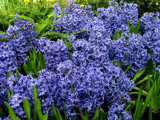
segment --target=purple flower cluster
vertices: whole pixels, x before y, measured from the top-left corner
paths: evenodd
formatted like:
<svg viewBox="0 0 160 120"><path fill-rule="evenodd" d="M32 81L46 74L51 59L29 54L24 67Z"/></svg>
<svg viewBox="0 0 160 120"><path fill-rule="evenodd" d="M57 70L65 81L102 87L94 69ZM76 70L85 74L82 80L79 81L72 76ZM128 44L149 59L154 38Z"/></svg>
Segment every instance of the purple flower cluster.
<svg viewBox="0 0 160 120"><path fill-rule="evenodd" d="M125 106L124 104L119 105L119 104L116 103L112 105L109 110L108 115L108 120L118 120L119 118L120 115L120 117L124 120L132 120L132 117L130 116L128 111L123 111L123 110ZM118 115L119 115L118 117L117 115Z"/></svg>
<svg viewBox="0 0 160 120"><path fill-rule="evenodd" d="M30 74L26 76L20 74L20 75L17 79L16 75L13 76L9 78L7 82L11 90L14 94L15 95L11 96L9 103L15 111L16 114L22 119L26 118L23 108L22 103L25 96L29 101L31 106L31 112L33 115L34 109L33 90L32 91L33 86L35 86L37 90L39 100L41 101L42 111L44 113L49 113L50 116L52 113L51 106L54 105L57 107L62 108L62 101L59 92L60 94L60 91L57 82L58 82L54 71L53 72L48 70L43 70L39 72L39 77L37 78L33 78L31 74Z"/></svg>
<svg viewBox="0 0 160 120"><path fill-rule="evenodd" d="M74 52L73 50L72 58L73 62L78 66L85 66L83 67L91 65L92 66L97 66L97 67L101 65L105 62L109 60L108 54L108 50L106 46L105 45L104 43L102 46L101 46L94 44L83 39L77 39L77 40L73 42L73 47L75 50Z"/></svg>
<svg viewBox="0 0 160 120"><path fill-rule="evenodd" d="M37 40L36 38L37 34L36 30L34 28L33 23L31 23L27 21L19 20L21 19L16 16L14 22L14 26L9 26L5 34L0 34L0 40L2 40L0 44L0 83L0 104L3 104L3 100L7 101L7 91L9 88L7 84L8 72L10 71L15 74L15 70L16 66L19 70L21 65L27 58L28 50L28 49L32 49ZM2 43L3 39L7 40L4 43L3 41Z"/></svg>
<svg viewBox="0 0 160 120"><path fill-rule="evenodd" d="M53 20L57 22L53 25L54 31L56 31L61 33L65 33L70 32L68 33L76 32L82 30L83 26L87 23L88 23L89 19L91 19L93 17L93 13L91 9L92 8L88 6L86 7L85 8L85 9L80 8L80 5L76 4L73 2L69 5L71 6L67 6L64 10L65 14L62 15L62 17L57 17ZM59 9L61 8L57 7L58 4L56 4L56 8L55 7L54 14L55 12L58 16L60 14Z"/></svg>
<svg viewBox="0 0 160 120"><path fill-rule="evenodd" d="M146 47L153 52L152 57L153 62L156 66L159 71L160 69L160 51L159 53L160 49L160 31L159 33L160 29L160 18L159 13L144 13L144 14L141 19L141 30L143 34L143 41L142 41L145 47Z"/></svg>
<svg viewBox="0 0 160 120"><path fill-rule="evenodd" d="M36 45L36 40L37 32L34 27L33 24L26 20L26 21L21 20L21 19L16 16L14 22L14 26L9 26L5 34L7 39L10 44L12 44L13 48L13 49L16 53L17 61L19 64L17 65L19 65L25 62L27 58L28 49L32 49L34 45L35 43Z"/></svg>
<svg viewBox="0 0 160 120"><path fill-rule="evenodd" d="M21 103L24 97L25 97L30 101L32 110L33 112L33 100L32 87L36 86L38 93L38 97L42 104L42 110L45 114L45 112L52 113L51 108L52 104L61 111L63 103L67 112L68 117L72 118L72 115L75 115L74 109L81 109L82 111L86 109L89 113L93 113L97 107L101 107L103 103L107 102L112 105L114 103L123 103L130 100L130 98L128 94L134 85L132 81L125 74L119 67L113 66L112 62L108 60L108 58L103 53L101 48L97 46L90 47L91 43L81 39L73 42L73 47L76 51L73 51L73 61L69 60L67 49L62 40L58 40L57 43L49 40L44 41L39 41L39 45L43 45L42 50L45 54L46 64L47 69L39 72L40 74L38 78L33 78L30 74L26 76L20 75L20 77L16 79L15 75L8 79L8 84L10 88L15 95L10 98L10 104L14 109L16 113L21 119L26 117L22 111ZM84 51L85 51L85 55L81 55ZM77 55L80 54L79 56L75 57L77 51ZM82 63L86 60L86 64ZM59 57L58 54L62 54ZM45 38L40 39L45 40ZM80 63L78 65L77 61Z"/></svg>
<svg viewBox="0 0 160 120"><path fill-rule="evenodd" d="M122 61L124 62L123 66L123 70L124 70L133 62L134 62L128 73L129 76L133 76L138 70L143 69L144 69L150 57L148 52L142 44L142 41L140 41L140 35L127 35L130 29L127 23L128 20L135 25L138 21L138 12L137 5L132 3L130 3L120 2L120 4L116 3L115 4L111 4L108 8L100 8L97 10L98 14L97 16L94 16L90 9L91 16L87 14L83 15L82 13L77 15L76 14L71 8L75 8L79 10L89 12L85 9L78 8L79 6L73 3L71 5L67 10L70 10L70 11L58 18L54 26L54 30L57 31L56 29L61 29L57 32L62 32L63 28L61 26L69 26L65 28L66 32L75 32L77 31L76 27L68 27L72 25L77 21L73 19L68 20L68 22L64 23L62 21L60 26L59 22L60 21L66 20L66 17L68 14L73 17L78 17L76 16L81 15L85 18L82 19L88 19L84 21L79 17L80 19L77 20L79 24L75 26L77 26L81 24L84 26L80 26L80 30L82 30L86 31L81 34L75 35L75 38L71 37L73 45L76 44L81 44L84 40L84 44L88 43L87 44L88 47L85 46L87 45L81 46L82 50L77 50L73 52L73 61L77 64L87 64L91 64L90 60L88 59L86 60L87 57L90 58L94 59L94 62L98 61L98 63L108 59L110 57L111 60L117 60ZM130 40L126 47L127 39L126 41L125 38L120 38L125 40L123 40L113 41L111 39L115 34L118 29L120 33L124 31L123 35L128 36ZM97 56L94 56L96 58L93 58L93 56L96 52ZM137 47L137 43L141 47L139 48ZM127 60L124 60L127 55ZM136 42L131 42L135 40L136 38ZM129 46L130 42L133 44ZM109 53L111 56L107 57ZM119 43L117 42L122 42L118 45ZM87 49L88 50L83 50L83 49ZM109 48L111 48L110 52ZM77 48L80 49L80 47ZM93 53L90 52L92 51ZM136 54L138 53L139 55ZM141 60L143 59L144 61Z"/></svg>
<svg viewBox="0 0 160 120"><path fill-rule="evenodd" d="M75 114L83 112L86 110L90 113L93 113L97 107L101 108L103 104L107 103L109 111L108 116L109 120L116 120L121 119L130 120L132 119L128 112L124 110L126 102L130 101L129 93L134 85L133 81L129 77L133 77L136 72L145 68L147 63L150 59L149 50L154 51L152 56L154 64L159 68L160 62L160 44L159 40L160 36L158 32L160 28L159 14L145 14L141 19L141 34L128 33L130 28L127 23L127 19L136 26L138 19L138 12L137 5L132 3L126 3L122 2L119 4L116 3L111 5L107 8L99 8L97 17L94 15L90 6L85 6L85 8L79 8L81 7L72 1L70 5L65 8L65 12L63 15L58 3L56 3L54 12L57 16L54 20L53 30L57 32L66 33L72 33L80 31L84 31L74 35L72 34L67 40L72 44L73 50L71 51L68 49L63 40L57 40L57 42L49 40L45 37L36 40L37 33L32 23L27 21L23 21L16 17L14 26L9 26L5 36L0 35L0 39L5 37L8 39L8 43L4 43L0 44L0 62L1 66L0 69L1 73L0 76L2 79L0 82L0 99L6 90L4 87L8 85L11 90L14 94L11 98L9 102L14 109L17 115L22 119L26 118L23 110L22 103L25 96L28 99L31 105L31 110L33 114L33 105L34 103L32 89L33 86L37 87L38 97L41 102L43 113L47 113L52 114L51 105L53 104L57 109L62 110L64 103L68 117L72 118ZM8 71L14 71L15 67L26 60L28 49L32 49L35 46L37 51L42 51L45 55L46 69L39 72L39 78L32 78L31 72L28 76L21 75L17 78L15 74L7 80ZM112 40L112 39L118 29L120 33L124 30L124 34L117 40ZM122 69L119 67L112 64L113 61L120 62L122 63ZM124 72L131 63L132 65L126 75ZM72 60L70 60L70 52L72 53Z"/></svg>
<svg viewBox="0 0 160 120"><path fill-rule="evenodd" d="M63 41L63 40L58 39L57 42L48 40L45 38L40 38L38 41L37 45L38 45L37 51L38 49L38 51L42 51L45 55L45 60L47 69L50 69L55 70L58 63L59 64L61 62L62 62L69 59L69 51L67 47Z"/></svg>
<svg viewBox="0 0 160 120"><path fill-rule="evenodd" d="M110 5L107 9L104 8L100 8L96 11L99 13L97 17L103 21L104 21L104 25L106 32L109 36L113 37L117 30L119 30L121 34L122 30L125 32L126 32L130 29L129 28L127 24L127 20L128 20L135 25L137 23L138 19L138 11L137 4L130 3L126 3L122 1L121 0L120 4L116 3L114 5Z"/></svg>
<svg viewBox="0 0 160 120"><path fill-rule="evenodd" d="M146 65L150 58L150 56L147 49L145 49L145 47L142 43L142 36L139 34L130 34L126 37L123 37L117 40L113 40L111 43L110 53L110 57L111 59L117 61L115 62L121 61L123 67L121 68L125 71L130 64L132 64L131 68L130 69L127 73L127 75L133 77L137 71L144 69L146 66Z"/></svg>
<svg viewBox="0 0 160 120"><path fill-rule="evenodd" d="M3 43L1 44L0 45L0 105L4 104L3 103L3 100L5 100L6 102L7 98L7 92L8 88L9 88L7 84L8 72L10 71L14 72L15 70L16 65L17 67L16 55L15 51L13 51L12 47L13 46L8 43Z"/></svg>

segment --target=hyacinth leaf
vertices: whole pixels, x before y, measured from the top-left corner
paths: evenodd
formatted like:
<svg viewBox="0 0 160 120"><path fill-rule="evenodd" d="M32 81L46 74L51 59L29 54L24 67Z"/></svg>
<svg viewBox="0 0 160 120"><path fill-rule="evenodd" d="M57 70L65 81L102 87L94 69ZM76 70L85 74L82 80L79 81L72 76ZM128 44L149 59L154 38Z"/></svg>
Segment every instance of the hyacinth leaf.
<svg viewBox="0 0 160 120"><path fill-rule="evenodd" d="M145 100L143 107L141 111L141 118L144 113L149 102L152 96L153 90L153 86L149 91Z"/></svg>
<svg viewBox="0 0 160 120"><path fill-rule="evenodd" d="M153 75L147 75L147 76L143 78L143 79L139 81L135 84L136 86L146 81L151 79Z"/></svg>
<svg viewBox="0 0 160 120"><path fill-rule="evenodd" d="M55 106L52 105L53 114L57 120L61 120L60 119L58 112L55 107Z"/></svg>
<svg viewBox="0 0 160 120"><path fill-rule="evenodd" d="M59 118L59 120L63 120L63 119L58 109L57 111Z"/></svg>
<svg viewBox="0 0 160 120"><path fill-rule="evenodd" d="M136 25L136 27L134 33L136 34L140 33L140 31L141 21L139 19Z"/></svg>
<svg viewBox="0 0 160 120"><path fill-rule="evenodd" d="M27 75L28 74L31 72L35 73L34 77L38 77L38 72L43 69L45 69L45 62L44 58L43 53L39 52L37 54L35 49L34 47L32 52L29 50L30 57L27 59L27 63L25 63L23 64L23 68Z"/></svg>
<svg viewBox="0 0 160 120"><path fill-rule="evenodd" d="M33 95L35 101L37 98L37 91L35 86L33 86Z"/></svg>
<svg viewBox="0 0 160 120"><path fill-rule="evenodd" d="M114 59L112 62L114 66L116 65L116 61Z"/></svg>
<svg viewBox="0 0 160 120"><path fill-rule="evenodd" d="M134 82L143 75L143 73L147 70L145 69L141 70L139 70L135 75L133 78L133 80Z"/></svg>
<svg viewBox="0 0 160 120"><path fill-rule="evenodd" d="M85 115L83 117L84 120L89 120L89 118L87 110L86 109L84 113Z"/></svg>
<svg viewBox="0 0 160 120"><path fill-rule="evenodd" d="M130 26L130 22L131 21L127 20L127 25Z"/></svg>
<svg viewBox="0 0 160 120"><path fill-rule="evenodd" d="M6 102L4 102L7 107L9 111L9 113L11 120L20 120L16 115L14 111L10 105Z"/></svg>
<svg viewBox="0 0 160 120"><path fill-rule="evenodd" d="M28 98L24 98L23 102L24 110L26 114L27 118L27 120L31 120L31 110L29 101L26 99Z"/></svg>
<svg viewBox="0 0 160 120"><path fill-rule="evenodd" d="M95 113L94 118L91 120L98 120L99 118L100 110L99 112L99 107L97 107Z"/></svg>
<svg viewBox="0 0 160 120"><path fill-rule="evenodd" d="M122 62L120 61L118 61L117 64L121 69L122 67Z"/></svg>
<svg viewBox="0 0 160 120"><path fill-rule="evenodd" d="M45 69L46 67L45 60L45 56L46 55L42 54L42 68Z"/></svg>
<svg viewBox="0 0 160 120"><path fill-rule="evenodd" d="M36 120L37 120L38 115L37 114L37 103L35 98L34 101L34 114L33 119Z"/></svg>
<svg viewBox="0 0 160 120"><path fill-rule="evenodd" d="M150 100L152 96L153 91L153 87L151 88L147 94L146 98L144 103L143 104L143 99L141 99L142 91L142 87L141 85L138 96L136 103L136 107L135 111L134 118L133 120L141 120L142 117L146 109L146 107L147 107Z"/></svg>
<svg viewBox="0 0 160 120"><path fill-rule="evenodd" d="M157 79L156 76L154 80L153 79L154 83L152 87L153 87L153 93L151 99L151 104L152 108L154 111L158 111L160 108L160 103L159 98L160 100L160 93L159 95L160 89L160 71Z"/></svg>
<svg viewBox="0 0 160 120"><path fill-rule="evenodd" d="M149 108L149 120L152 120L152 107L150 103Z"/></svg>
<svg viewBox="0 0 160 120"><path fill-rule="evenodd" d="M16 76L17 78L20 77L20 73L16 67Z"/></svg>
<svg viewBox="0 0 160 120"><path fill-rule="evenodd" d="M41 120L42 120L43 116L42 112L41 111L41 104L39 100L37 99L36 98L36 103L35 104L37 105L36 112L37 110L38 118Z"/></svg>
<svg viewBox="0 0 160 120"><path fill-rule="evenodd" d="M33 48L33 60L35 64L36 62L37 54L35 48Z"/></svg>
<svg viewBox="0 0 160 120"><path fill-rule="evenodd" d="M9 89L8 91L8 101L9 101L11 97L11 93Z"/></svg>
<svg viewBox="0 0 160 120"><path fill-rule="evenodd" d="M135 30L134 25L132 22L131 25L130 32L128 33L134 33L134 28Z"/></svg>
<svg viewBox="0 0 160 120"><path fill-rule="evenodd" d="M125 71L125 74L128 72L131 67L133 63L133 61L127 68Z"/></svg>
<svg viewBox="0 0 160 120"><path fill-rule="evenodd" d="M142 87L141 85L138 96L136 103L136 107L134 116L134 120L140 120L139 117L139 113L141 109L142 105L143 100L142 102L141 99L142 91Z"/></svg>
<svg viewBox="0 0 160 120"><path fill-rule="evenodd" d="M30 72L28 65L25 63L23 64L23 68L26 74L29 74Z"/></svg>
<svg viewBox="0 0 160 120"><path fill-rule="evenodd" d="M41 62L38 61L37 71L38 69L38 71L41 70Z"/></svg>
<svg viewBox="0 0 160 120"><path fill-rule="evenodd" d="M10 89L8 89L8 102L10 99L12 94L13 95L14 95Z"/></svg>
<svg viewBox="0 0 160 120"><path fill-rule="evenodd" d="M32 57L32 53L30 49L27 51L29 51L30 59Z"/></svg>
<svg viewBox="0 0 160 120"><path fill-rule="evenodd" d="M119 30L117 30L115 36L112 38L115 40L117 40L121 37L121 33L120 35Z"/></svg>
<svg viewBox="0 0 160 120"><path fill-rule="evenodd" d="M83 116L83 120L89 120L88 117L89 116Z"/></svg>
<svg viewBox="0 0 160 120"><path fill-rule="evenodd" d="M43 116L42 120L47 120L48 118L48 114L47 113Z"/></svg>
<svg viewBox="0 0 160 120"><path fill-rule="evenodd" d="M14 76L13 75L11 71L10 70L8 73L8 77Z"/></svg>
<svg viewBox="0 0 160 120"><path fill-rule="evenodd" d="M100 120L105 120L106 119L106 115L104 111L102 112L100 112Z"/></svg>
<svg viewBox="0 0 160 120"><path fill-rule="evenodd" d="M37 73L36 66L37 65L33 62L35 61L31 61L31 67L34 73Z"/></svg>
<svg viewBox="0 0 160 120"><path fill-rule="evenodd" d="M67 116L66 111L64 108L66 106L63 105L64 118L64 120L67 120Z"/></svg>
<svg viewBox="0 0 160 120"><path fill-rule="evenodd" d="M35 103L34 106L34 120L37 120L37 110L36 112L37 105L36 101L37 97L37 93L36 88L37 87L33 86L33 91L34 103Z"/></svg>
<svg viewBox="0 0 160 120"><path fill-rule="evenodd" d="M72 59L72 53L70 51L69 57L71 61Z"/></svg>

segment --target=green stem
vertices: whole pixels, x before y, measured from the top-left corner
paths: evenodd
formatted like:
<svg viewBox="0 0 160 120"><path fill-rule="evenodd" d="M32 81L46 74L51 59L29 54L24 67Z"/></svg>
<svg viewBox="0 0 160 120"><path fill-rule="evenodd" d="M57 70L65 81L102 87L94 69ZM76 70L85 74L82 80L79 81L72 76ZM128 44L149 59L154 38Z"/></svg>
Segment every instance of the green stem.
<svg viewBox="0 0 160 120"><path fill-rule="evenodd" d="M142 90L142 92L146 97L148 93L146 91ZM141 88L135 87L132 89L139 91L140 89Z"/></svg>

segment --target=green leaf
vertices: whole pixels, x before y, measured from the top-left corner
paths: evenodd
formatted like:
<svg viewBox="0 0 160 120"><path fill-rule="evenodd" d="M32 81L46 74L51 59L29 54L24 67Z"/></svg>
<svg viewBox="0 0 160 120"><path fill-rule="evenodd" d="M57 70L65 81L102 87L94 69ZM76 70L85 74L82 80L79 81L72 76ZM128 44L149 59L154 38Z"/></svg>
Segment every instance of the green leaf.
<svg viewBox="0 0 160 120"><path fill-rule="evenodd" d="M70 52L69 57L71 61L72 59L72 52Z"/></svg>
<svg viewBox="0 0 160 120"><path fill-rule="evenodd" d="M127 25L130 26L130 22L131 21L127 20Z"/></svg>
<svg viewBox="0 0 160 120"><path fill-rule="evenodd" d="M24 98L23 104L25 113L26 113L27 119L27 120L31 120L31 111L29 101L28 102L27 98Z"/></svg>
<svg viewBox="0 0 160 120"><path fill-rule="evenodd" d="M8 102L10 100L12 93L10 89L8 89Z"/></svg>
<svg viewBox="0 0 160 120"><path fill-rule="evenodd" d="M153 75L147 75L147 76L143 78L143 79L138 81L136 84L136 86L152 78Z"/></svg>
<svg viewBox="0 0 160 120"><path fill-rule="evenodd" d="M27 64L25 62L23 65L23 68L26 74L28 75L30 72L30 71Z"/></svg>
<svg viewBox="0 0 160 120"><path fill-rule="evenodd" d="M118 61L117 64L121 69L122 67L122 62L120 61Z"/></svg>
<svg viewBox="0 0 160 120"><path fill-rule="evenodd" d="M114 35L113 40L118 40L121 36L119 32L119 30L117 30L115 36Z"/></svg>
<svg viewBox="0 0 160 120"><path fill-rule="evenodd" d="M13 75L11 71L10 70L8 73L8 77L14 76Z"/></svg>
<svg viewBox="0 0 160 120"><path fill-rule="evenodd" d="M33 62L36 63L37 54L35 48L33 48L33 53L32 51L33 55Z"/></svg>
<svg viewBox="0 0 160 120"><path fill-rule="evenodd" d="M153 86L149 91L145 100L143 107L141 111L141 117L143 115L150 100L152 96L153 88Z"/></svg>
<svg viewBox="0 0 160 120"><path fill-rule="evenodd" d="M36 88L37 87L33 86L33 91L34 103L34 120L37 120L37 104L36 100L39 99L37 97L37 93Z"/></svg>
<svg viewBox="0 0 160 120"><path fill-rule="evenodd" d="M99 107L97 107L95 113L94 118L91 120L98 120L99 118L100 110L99 112Z"/></svg>
<svg viewBox="0 0 160 120"><path fill-rule="evenodd" d="M34 114L33 119L36 120L37 120L38 115L37 114L38 110L37 112L37 106L36 99L34 99Z"/></svg>
<svg viewBox="0 0 160 120"><path fill-rule="evenodd" d="M59 115L59 120L63 120L61 115L59 111L57 109L58 117Z"/></svg>
<svg viewBox="0 0 160 120"><path fill-rule="evenodd" d="M87 110L85 110L84 114L83 118L84 116L84 120L89 120L89 118Z"/></svg>
<svg viewBox="0 0 160 120"><path fill-rule="evenodd" d="M149 108L149 120L152 120L152 107L150 103Z"/></svg>
<svg viewBox="0 0 160 120"><path fill-rule="evenodd" d="M138 96L136 103L136 107L134 116L134 120L140 120L138 119L139 117L139 113L140 115L139 111L141 110L142 103L141 100L142 91L142 87L141 85Z"/></svg>
<svg viewBox="0 0 160 120"><path fill-rule="evenodd" d="M16 120L20 120L20 118L18 116L14 119Z"/></svg>
<svg viewBox="0 0 160 120"><path fill-rule="evenodd" d="M47 120L48 118L48 114L47 113L43 116L42 120Z"/></svg>
<svg viewBox="0 0 160 120"><path fill-rule="evenodd" d="M66 110L64 108L65 106L63 104L63 109L65 120L67 120Z"/></svg>
<svg viewBox="0 0 160 120"><path fill-rule="evenodd" d="M139 77L142 77L140 76L144 74L143 73L147 70L145 69L141 70L139 70L135 75L133 79L134 83Z"/></svg>
<svg viewBox="0 0 160 120"><path fill-rule="evenodd" d="M52 105L53 114L57 120L59 120L59 116L55 107Z"/></svg>
<svg viewBox="0 0 160 120"><path fill-rule="evenodd" d="M20 74L18 70L17 69L16 67L16 76L17 78L20 77Z"/></svg>
<svg viewBox="0 0 160 120"><path fill-rule="evenodd" d="M39 119L41 120L43 117L43 115L41 111L41 104L39 100L37 98L36 100L37 108L36 109L38 116Z"/></svg>
<svg viewBox="0 0 160 120"><path fill-rule="evenodd" d="M133 63L133 61L127 68L125 71L125 75L131 67Z"/></svg>
<svg viewBox="0 0 160 120"><path fill-rule="evenodd" d="M37 98L37 91L35 86L33 86L33 95L35 101Z"/></svg>
<svg viewBox="0 0 160 120"><path fill-rule="evenodd" d="M10 105L6 102L4 100L4 102L7 107L9 111L9 114L11 118L11 120L17 120L17 118L15 117L17 117L14 111Z"/></svg>

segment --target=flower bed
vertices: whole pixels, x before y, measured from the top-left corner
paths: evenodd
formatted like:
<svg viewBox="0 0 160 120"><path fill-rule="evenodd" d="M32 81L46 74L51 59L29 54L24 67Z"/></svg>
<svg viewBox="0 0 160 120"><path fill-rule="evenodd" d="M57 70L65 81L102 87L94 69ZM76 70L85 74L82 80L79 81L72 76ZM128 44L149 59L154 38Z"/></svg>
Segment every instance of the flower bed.
<svg viewBox="0 0 160 120"><path fill-rule="evenodd" d="M59 33L60 37L53 40L46 37L37 38L37 32L33 24L27 21L23 21L16 15L14 22L14 26L9 26L5 34L0 34L0 40L6 40L0 43L0 61L1 65L0 70L0 104L5 112L5 104L12 107L16 115L21 119L29 119L28 115L35 118L42 116L49 119L54 119L55 112L52 105L53 105L60 111L66 110L66 119L87 119L86 110L88 114L88 119L95 117L94 119L100 119L93 112L98 111L106 117L102 119L115 120L121 119L125 120L140 119L144 116L136 111L141 109L139 101L141 94L145 92L138 88L141 83L148 80L148 89L147 97L149 101L145 101L146 106L141 107L143 113L150 101L152 103L150 108L154 110L153 104L158 97L153 100L151 98L154 94L153 90L160 91L154 87L159 84L158 70L160 72L160 24L159 13L145 13L139 20L137 5L132 3L119 2L121 4L110 2L109 8L97 8L97 15L94 14L91 6L85 6L84 8L70 0L70 6L68 6L62 11L58 2L54 6L54 12L56 15L53 21L52 29L49 31L52 33ZM135 115L130 114L132 108L129 109L128 105L131 105L132 98L130 97L131 89L138 89L140 91L136 103L140 107L135 110ZM30 104L30 108L29 112L26 112L24 99L27 99ZM38 104L41 103L41 111L35 110L35 104ZM36 100L33 91L33 85L37 90L37 96ZM152 79L151 84L148 78ZM7 115L5 119L10 119ZM160 107L155 109L158 111ZM67 34L67 37L62 36ZM12 111L10 107L9 111Z"/></svg>

